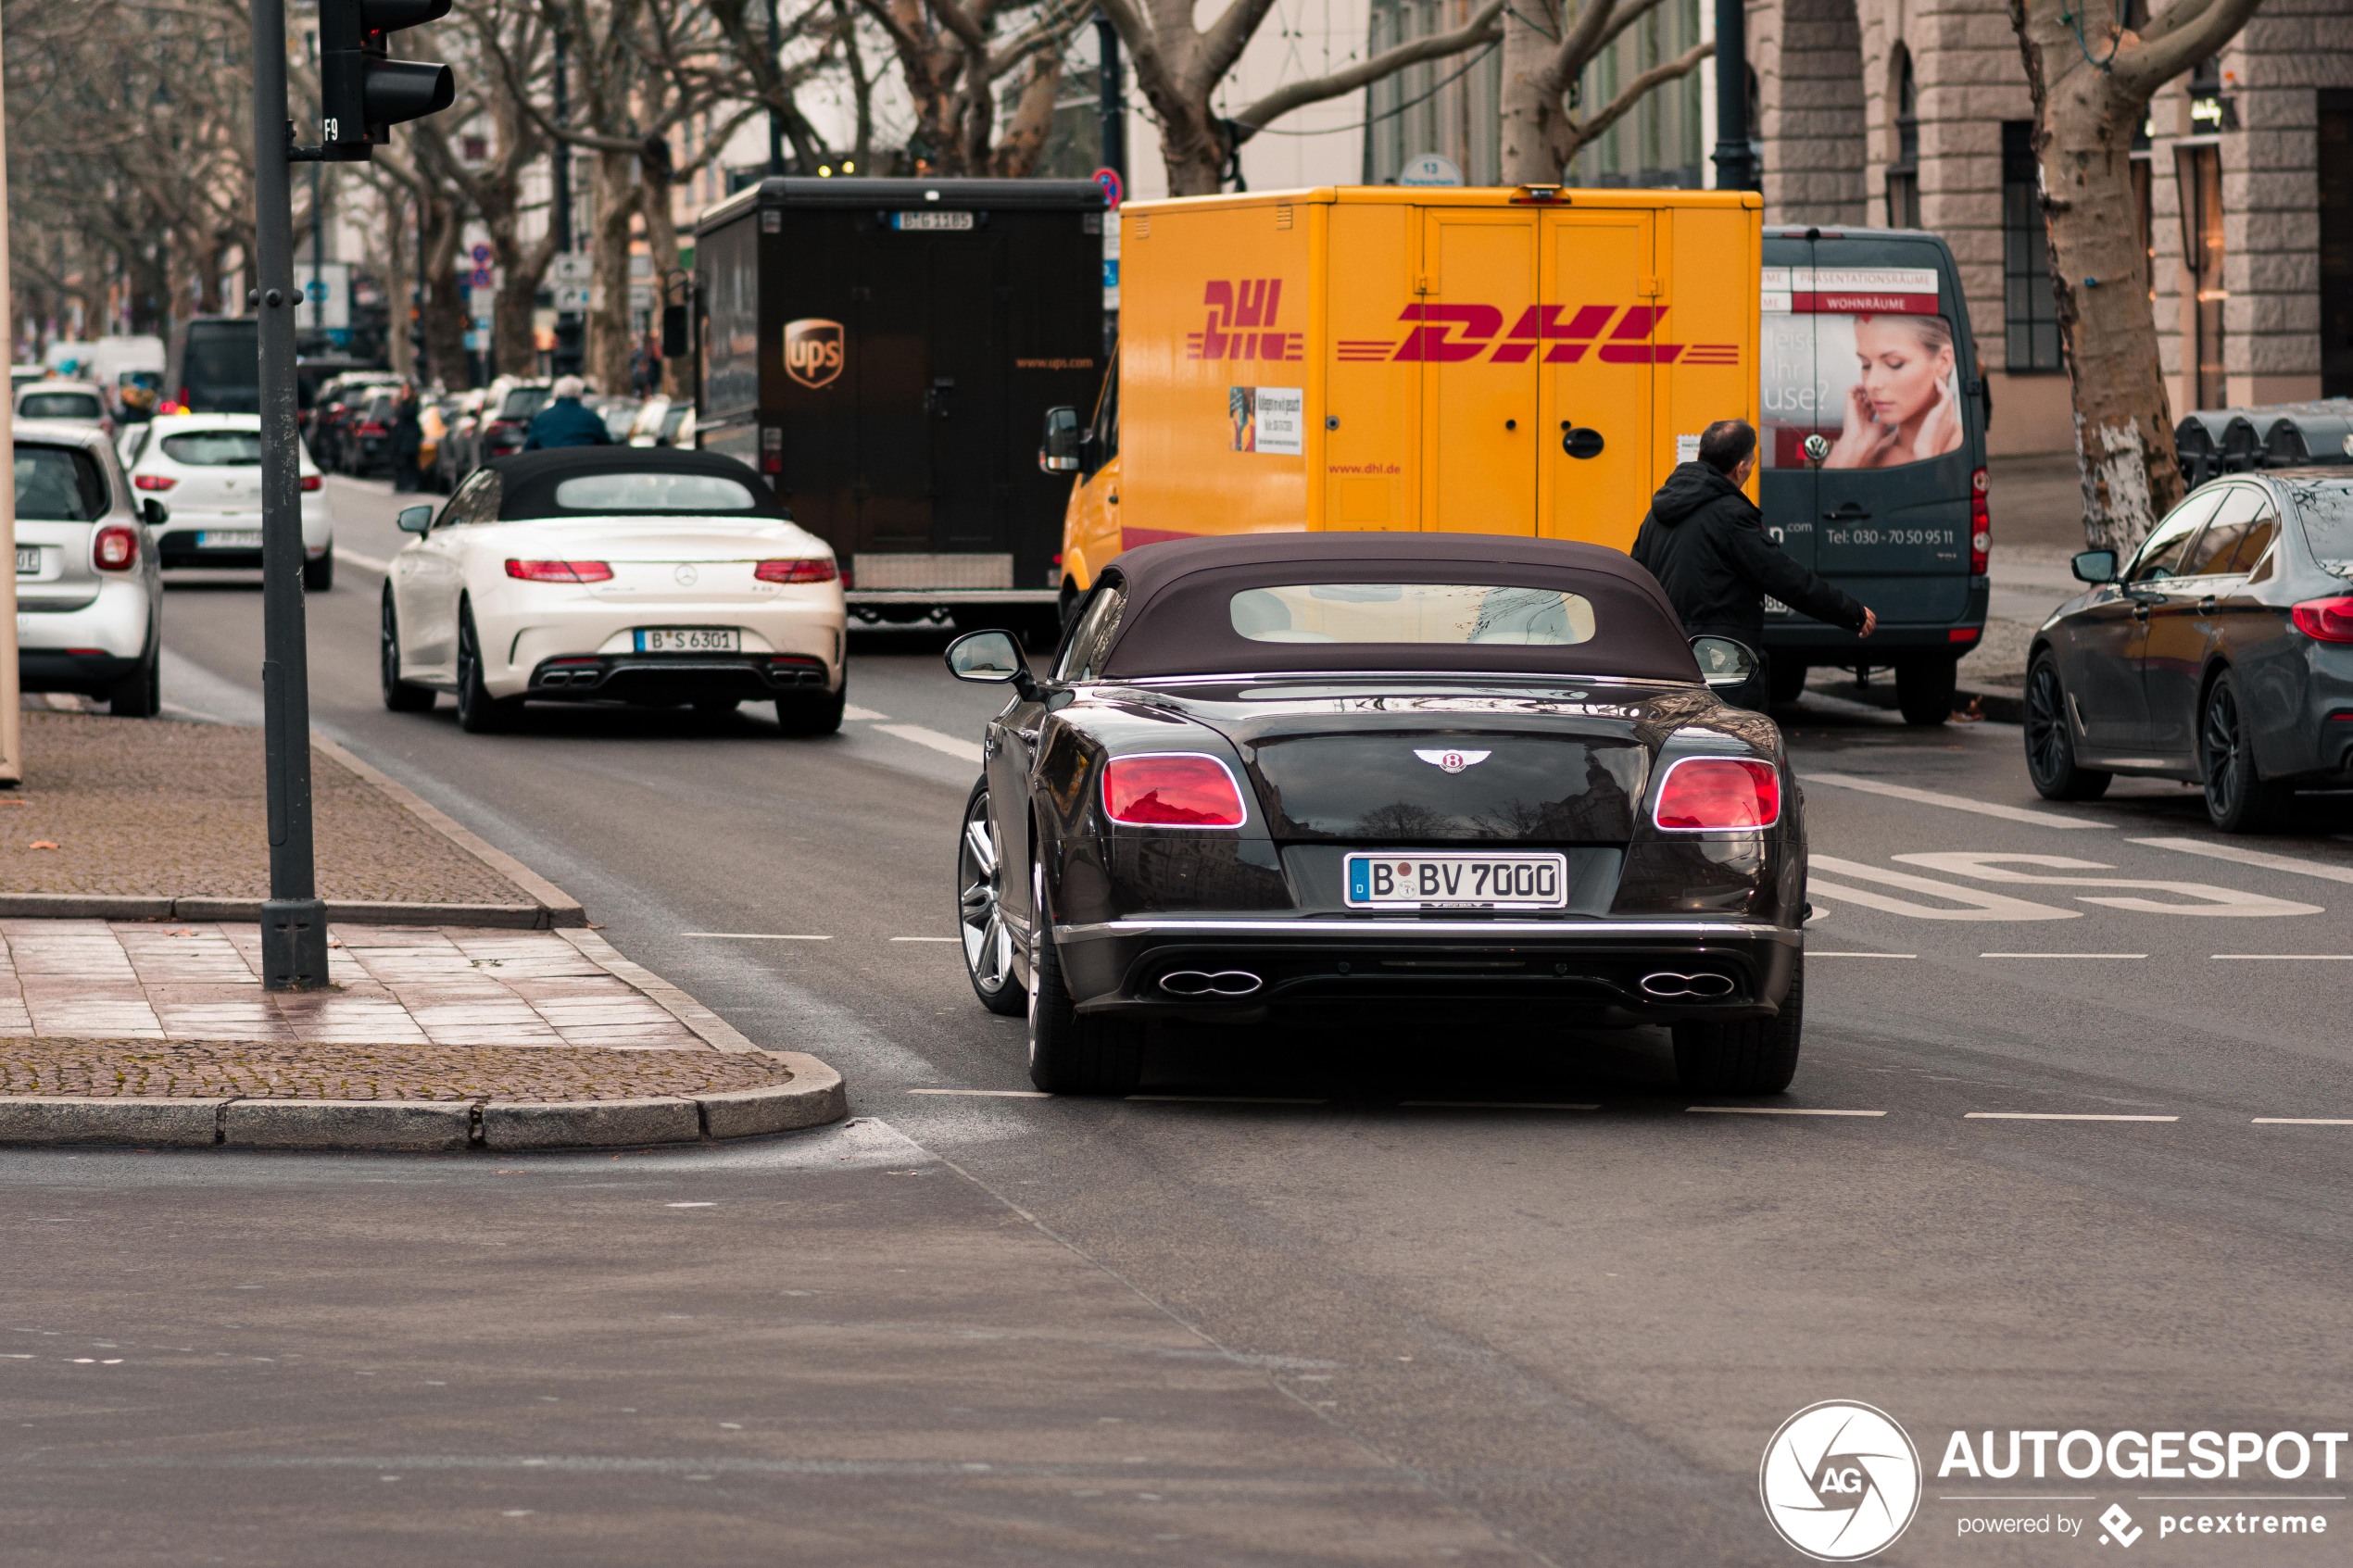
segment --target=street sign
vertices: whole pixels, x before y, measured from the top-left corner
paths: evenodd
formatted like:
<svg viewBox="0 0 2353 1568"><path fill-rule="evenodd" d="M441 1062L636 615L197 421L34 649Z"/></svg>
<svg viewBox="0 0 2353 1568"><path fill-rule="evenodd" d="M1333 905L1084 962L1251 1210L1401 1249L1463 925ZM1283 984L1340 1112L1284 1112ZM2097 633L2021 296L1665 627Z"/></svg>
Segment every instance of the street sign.
<svg viewBox="0 0 2353 1568"><path fill-rule="evenodd" d="M470 287L476 290L484 290L493 287L493 273L488 266L480 264L481 258L477 257L477 265L470 275Z"/></svg>
<svg viewBox="0 0 2353 1568"><path fill-rule="evenodd" d="M1461 169L1453 160L1437 153L1425 153L1407 161L1398 175L1397 182L1402 186L1461 186L1466 182Z"/></svg>
<svg viewBox="0 0 2353 1568"><path fill-rule="evenodd" d="M578 252L558 253L551 260L547 275L550 282L560 289L571 284L585 289L593 280L593 261L589 254Z"/></svg>
<svg viewBox="0 0 2353 1568"><path fill-rule="evenodd" d="M327 283L321 279L315 278L304 285L305 296L314 306L322 302L328 298L331 291Z"/></svg>
<svg viewBox="0 0 2353 1568"><path fill-rule="evenodd" d="M584 313L590 308L590 286L585 283L557 283L552 290L554 309L562 313Z"/></svg>
<svg viewBox="0 0 2353 1568"><path fill-rule="evenodd" d="M1107 206L1113 208L1118 207L1124 200L1124 182L1116 169L1106 167L1098 169L1090 178L1103 190Z"/></svg>
<svg viewBox="0 0 2353 1568"><path fill-rule="evenodd" d="M472 247L470 254L478 270L484 268L491 262L494 254L490 246L485 244L478 243Z"/></svg>

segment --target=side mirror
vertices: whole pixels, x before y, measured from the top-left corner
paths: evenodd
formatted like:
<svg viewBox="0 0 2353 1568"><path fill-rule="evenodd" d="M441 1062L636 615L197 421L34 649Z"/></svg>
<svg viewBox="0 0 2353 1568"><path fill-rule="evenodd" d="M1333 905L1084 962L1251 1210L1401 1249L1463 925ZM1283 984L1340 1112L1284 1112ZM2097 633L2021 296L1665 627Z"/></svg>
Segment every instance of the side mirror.
<svg viewBox="0 0 2353 1568"><path fill-rule="evenodd" d="M2078 553L2072 558L2071 570L2076 579L2086 583L2104 584L2118 582L2119 565L2117 552L2111 549L2094 549Z"/></svg>
<svg viewBox="0 0 2353 1568"><path fill-rule="evenodd" d="M1691 639L1691 646L1706 684L1712 689L1719 691L1741 687L1754 678L1759 667L1759 657L1747 646L1734 639L1718 635L1700 635Z"/></svg>
<svg viewBox="0 0 2353 1568"><path fill-rule="evenodd" d="M170 512L167 505L150 495L142 499L140 508L141 517L146 525L157 528L164 526L169 521Z"/></svg>
<svg viewBox="0 0 2353 1568"><path fill-rule="evenodd" d="M430 505L419 505L402 508L396 517L396 525L405 533L422 534L430 530L434 516L434 508Z"/></svg>
<svg viewBox="0 0 2353 1568"><path fill-rule="evenodd" d="M1040 470L1049 473L1078 472L1082 466L1082 432L1076 409L1071 407L1055 407L1048 409L1044 417L1044 431L1038 459Z"/></svg>
<svg viewBox="0 0 2353 1568"><path fill-rule="evenodd" d="M954 640L944 653L948 671L957 680L985 684L1011 684L1026 696L1034 694L1037 685L1017 644L1010 632L991 629L969 633Z"/></svg>

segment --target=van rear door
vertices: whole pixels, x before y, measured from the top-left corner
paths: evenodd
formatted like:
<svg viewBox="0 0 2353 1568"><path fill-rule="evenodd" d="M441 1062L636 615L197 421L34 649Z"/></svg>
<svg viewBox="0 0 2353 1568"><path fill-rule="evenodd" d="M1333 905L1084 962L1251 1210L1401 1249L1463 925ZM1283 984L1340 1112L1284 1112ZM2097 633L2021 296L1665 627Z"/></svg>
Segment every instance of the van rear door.
<svg viewBox="0 0 2353 1568"><path fill-rule="evenodd" d="M1654 257L1658 218L1650 211L1595 207L1542 212L1542 306L1512 324L1521 350L1541 366L1541 405L1538 412L1541 533L1627 548L1647 508L1653 489L1655 366L1662 338L1675 337Z"/></svg>
<svg viewBox="0 0 2353 1568"><path fill-rule="evenodd" d="M1537 226L1533 211L1437 207L1423 211L1421 265L1410 317L1419 321L1400 358L1420 360L1423 407L1423 528L1431 531L1533 534L1537 530L1538 356L1498 339L1541 297Z"/></svg>

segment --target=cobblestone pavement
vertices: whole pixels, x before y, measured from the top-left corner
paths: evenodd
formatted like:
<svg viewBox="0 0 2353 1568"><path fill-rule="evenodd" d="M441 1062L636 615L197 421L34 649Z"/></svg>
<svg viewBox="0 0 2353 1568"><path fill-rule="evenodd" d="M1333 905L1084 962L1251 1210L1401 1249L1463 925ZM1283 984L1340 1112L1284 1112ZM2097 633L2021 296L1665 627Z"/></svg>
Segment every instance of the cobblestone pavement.
<svg viewBox="0 0 2353 1568"><path fill-rule="evenodd" d="M259 984L259 930L249 924L0 920L0 1035L330 1045L592 1047L603 1055L647 1049L709 1050L705 1043L646 994L607 972L558 933L454 927L419 928L338 924L331 927L329 991L266 994Z"/></svg>
<svg viewBox="0 0 2353 1568"><path fill-rule="evenodd" d="M22 714L26 778L21 791L0 793L0 892L262 898L268 892L263 731L163 719L137 720L29 709ZM313 752L319 896L331 901L504 904L527 901L518 888L326 754Z"/></svg>
<svg viewBox="0 0 2353 1568"><path fill-rule="evenodd" d="M0 1038L0 1096L160 1097L382 1100L466 1100L495 1096L501 1102L605 1100L759 1089L787 1083L793 1075L780 1061L764 1055L727 1055L703 1048L637 1050L492 1046L466 1047L118 1039L69 1040Z"/></svg>

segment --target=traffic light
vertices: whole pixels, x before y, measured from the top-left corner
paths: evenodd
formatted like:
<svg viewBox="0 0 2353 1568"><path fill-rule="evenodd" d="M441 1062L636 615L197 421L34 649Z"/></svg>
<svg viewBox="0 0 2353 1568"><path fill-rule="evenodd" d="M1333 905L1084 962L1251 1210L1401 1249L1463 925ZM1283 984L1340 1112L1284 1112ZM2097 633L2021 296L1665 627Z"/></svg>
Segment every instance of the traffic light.
<svg viewBox="0 0 2353 1568"><path fill-rule="evenodd" d="M446 17L451 0L320 0L320 50L321 97L321 149L331 157L365 160L371 147L385 142L390 125L429 116L449 107L454 97L454 78L447 65L388 58L385 34Z"/></svg>

